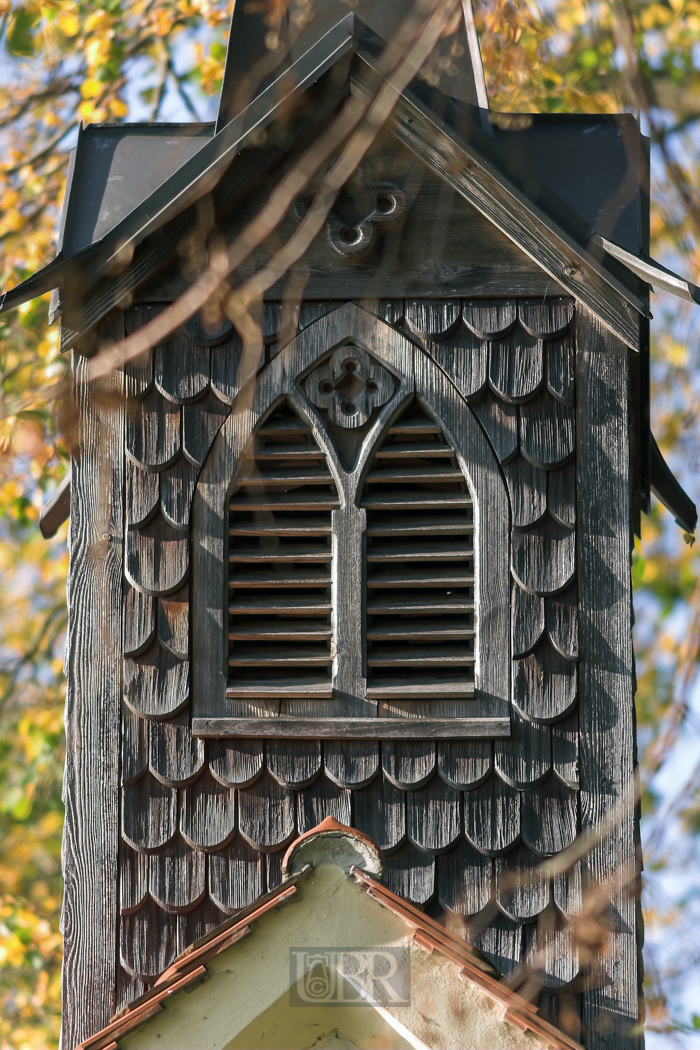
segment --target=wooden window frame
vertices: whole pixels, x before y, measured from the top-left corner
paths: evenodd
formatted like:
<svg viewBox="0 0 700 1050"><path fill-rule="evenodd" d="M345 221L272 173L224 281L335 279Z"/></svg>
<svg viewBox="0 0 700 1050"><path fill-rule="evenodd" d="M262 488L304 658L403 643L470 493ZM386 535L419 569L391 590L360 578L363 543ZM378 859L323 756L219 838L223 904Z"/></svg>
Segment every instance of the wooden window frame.
<svg viewBox="0 0 700 1050"><path fill-rule="evenodd" d="M307 327L239 392L229 417L214 442L201 472L192 507L192 730L197 737L229 736L348 739L448 738L493 738L510 736L510 510L506 488L495 455L474 413L446 374L426 352L369 311L348 302ZM352 595L362 598L363 558L361 529L356 528L364 513L356 506L366 466L386 428L413 396L439 424L455 452L474 500L475 608L478 621L473 716L444 718L358 717L342 696L356 695L362 668L364 616L336 616L336 646L358 658L342 662L337 680L338 699L311 701L313 713L300 717L281 715L258 717L231 715L232 703L226 696L228 660L228 503L238 463L259 423L286 399L309 422L336 481L342 504L337 513L339 545L335 555L334 610L345 608ZM317 410L304 395L300 382L328 353L345 342L361 346L394 375L396 392L380 410L364 441L352 474L344 470Z"/></svg>

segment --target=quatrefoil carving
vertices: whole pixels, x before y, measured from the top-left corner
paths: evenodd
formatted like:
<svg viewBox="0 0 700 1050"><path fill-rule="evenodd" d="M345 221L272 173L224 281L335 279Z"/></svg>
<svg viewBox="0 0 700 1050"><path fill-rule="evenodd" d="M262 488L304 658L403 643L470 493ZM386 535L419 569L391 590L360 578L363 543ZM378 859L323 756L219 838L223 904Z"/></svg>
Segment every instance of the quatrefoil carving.
<svg viewBox="0 0 700 1050"><path fill-rule="evenodd" d="M316 406L326 410L331 421L345 428L357 428L367 422L373 409L382 407L392 396L397 386L391 373L362 348L350 343L339 348L305 378L305 389L308 397Z"/></svg>

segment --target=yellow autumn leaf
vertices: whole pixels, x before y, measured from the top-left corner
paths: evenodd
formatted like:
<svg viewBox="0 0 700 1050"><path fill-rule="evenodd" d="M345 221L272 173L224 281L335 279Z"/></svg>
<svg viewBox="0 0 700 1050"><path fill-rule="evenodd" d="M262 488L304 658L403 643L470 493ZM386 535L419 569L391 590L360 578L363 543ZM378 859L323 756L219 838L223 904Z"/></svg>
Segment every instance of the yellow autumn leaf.
<svg viewBox="0 0 700 1050"><path fill-rule="evenodd" d="M79 32L80 24L77 15L73 13L66 13L59 15L57 21L62 32L68 37L73 37Z"/></svg>

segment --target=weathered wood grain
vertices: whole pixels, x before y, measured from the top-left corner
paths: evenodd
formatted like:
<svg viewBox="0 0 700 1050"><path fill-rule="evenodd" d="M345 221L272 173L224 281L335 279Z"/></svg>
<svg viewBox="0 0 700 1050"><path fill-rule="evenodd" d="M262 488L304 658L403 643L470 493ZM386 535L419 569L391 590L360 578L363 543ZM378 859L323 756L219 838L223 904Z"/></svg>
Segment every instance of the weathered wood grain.
<svg viewBox="0 0 700 1050"><path fill-rule="evenodd" d="M438 773L450 785L459 789L474 787L481 783L488 777L493 765L493 744L489 741L471 740L439 741L437 749Z"/></svg>
<svg viewBox="0 0 700 1050"><path fill-rule="evenodd" d="M575 453L575 421L573 408L563 405L552 397L546 389L535 398L520 406L519 436L521 452L532 464L548 469L563 464Z"/></svg>
<svg viewBox="0 0 700 1050"><path fill-rule="evenodd" d="M210 378L210 350L192 342L182 329L177 329L170 337L167 344L154 348L154 378L156 387L166 399L182 405L194 401L205 393L208 387Z"/></svg>
<svg viewBox="0 0 700 1050"><path fill-rule="evenodd" d="M189 568L189 538L187 533L168 524L160 514L140 530L129 530L126 537L125 570L126 579L136 588L154 596L166 596L178 591L186 580Z"/></svg>
<svg viewBox="0 0 700 1050"><path fill-rule="evenodd" d="M188 531L191 505L199 471L185 456L180 456L173 465L160 473L160 499L162 516L166 522L174 528L179 530Z"/></svg>
<svg viewBox="0 0 700 1050"><path fill-rule="evenodd" d="M512 518L512 525L517 528L525 528L538 522L547 511L547 472L534 466L521 456L517 456L503 467L503 472L508 488Z"/></svg>
<svg viewBox="0 0 700 1050"><path fill-rule="evenodd" d="M552 725L552 764L555 774L568 786L577 790L580 784L579 769L579 713L576 709L570 716Z"/></svg>
<svg viewBox="0 0 700 1050"><path fill-rule="evenodd" d="M239 369L242 350L241 338L236 332L232 332L230 337L221 345L212 350L210 366L210 383L211 389L218 399L226 405L230 405L240 389Z"/></svg>
<svg viewBox="0 0 700 1050"><path fill-rule="evenodd" d="M383 880L389 889L406 899L424 907L431 901L435 893L435 873L436 861L433 855L424 853L410 843L406 843L395 853L385 859Z"/></svg>
<svg viewBox="0 0 700 1050"><path fill-rule="evenodd" d="M577 478L577 513L580 535L579 611L580 615L581 700L580 705L581 824L584 830L596 828L613 810L617 815L610 834L585 858L585 878L612 881L612 904L620 916L621 930L613 934L605 968L611 984L584 992L583 1021L602 1050L630 1050L638 1044L632 1029L638 1018L636 905L628 889L635 872L633 657L631 633L631 585L629 567L629 501L628 368L626 351L588 311L580 311L576 329L577 359L577 428L580 436Z"/></svg>
<svg viewBox="0 0 700 1050"><path fill-rule="evenodd" d="M138 529L142 527L150 520L157 510L160 493L160 476L139 466L128 458L125 463L126 483L126 491L125 502L127 523L129 527Z"/></svg>
<svg viewBox="0 0 700 1050"><path fill-rule="evenodd" d="M573 577L576 567L576 552L575 533L571 529L563 527L550 518L546 518L528 530L514 531L512 539L512 571L515 578L524 589L543 596L555 594L565 589Z"/></svg>
<svg viewBox="0 0 700 1050"><path fill-rule="evenodd" d="M208 880L209 894L213 902L228 915L252 904L264 891L264 855L254 849L242 837L238 837L225 848L209 855L209 876Z"/></svg>
<svg viewBox="0 0 700 1050"><path fill-rule="evenodd" d="M119 377L96 390L87 383L87 361L76 353L72 358L74 402L80 423L78 451L71 464L69 611L66 666L67 688L65 720L67 749L64 785L65 817L63 844L64 896L62 926L65 948L62 977L63 1020L62 1045L69 1050L107 1023L114 1008L116 983L117 877L119 826L119 775L121 682L122 534L124 518L123 428L124 420ZM117 313L102 324L99 336L117 341L123 336L122 314Z"/></svg>
<svg viewBox="0 0 700 1050"><path fill-rule="evenodd" d="M155 902L148 897L142 907L135 912L124 917L121 924L119 944L120 948L119 959L121 965L131 976L152 982L173 962L178 952L177 928L178 918L174 915L170 916L163 912Z"/></svg>
<svg viewBox="0 0 700 1050"><path fill-rule="evenodd" d="M537 927L525 927L526 947L525 960L535 968L545 989L558 989L570 984L579 973L579 954L571 926L556 925L554 916L547 915L545 922L540 922Z"/></svg>
<svg viewBox="0 0 700 1050"><path fill-rule="evenodd" d="M499 298L493 299L464 300L462 313L465 324L479 339L486 340L503 337L515 326L517 319L517 303L514 299Z"/></svg>
<svg viewBox="0 0 700 1050"><path fill-rule="evenodd" d="M190 785L183 788L180 792L179 827L184 840L194 848L206 851L219 848L227 844L235 834L235 808L236 790L223 785L211 775L206 765L201 775Z"/></svg>
<svg viewBox="0 0 700 1050"><path fill-rule="evenodd" d="M512 654L515 658L529 655L539 643L545 631L545 604L544 599L520 587L518 583L514 581L512 595Z"/></svg>
<svg viewBox="0 0 700 1050"><path fill-rule="evenodd" d="M521 326L531 335L540 339L552 339L560 337L569 327L574 315L574 304L571 299L550 297L546 301L538 300L519 300L518 305L518 316Z"/></svg>
<svg viewBox="0 0 700 1050"><path fill-rule="evenodd" d="M505 404L488 391L482 399L475 403L472 407L475 414L481 423L498 458L501 463L506 463L516 455L518 448L518 412L517 407Z"/></svg>
<svg viewBox="0 0 700 1050"><path fill-rule="evenodd" d="M518 970L522 963L524 952L524 927L498 912L485 928L477 919L470 933L471 943L486 955L501 974L506 976Z"/></svg>
<svg viewBox="0 0 700 1050"><path fill-rule="evenodd" d="M525 719L545 724L555 722L569 713L577 702L578 692L578 677L576 664L564 658L546 640L530 656L514 661L513 704Z"/></svg>
<svg viewBox="0 0 700 1050"><path fill-rule="evenodd" d="M549 880L536 870L541 858L537 857L525 846L520 845L504 858L497 858L495 862L496 891L499 904L504 913L516 922L526 923L536 918L549 905L550 895Z"/></svg>
<svg viewBox="0 0 700 1050"><path fill-rule="evenodd" d="M583 904L582 867L580 861L576 861L571 868L562 873L555 876L553 882L553 891L554 899L557 905L565 915L575 916L581 913Z"/></svg>
<svg viewBox="0 0 700 1050"><path fill-rule="evenodd" d="M520 834L520 794L504 782L494 773L481 785L464 793L464 824L466 837L475 848L487 855L496 856L506 853L514 846Z"/></svg>
<svg viewBox="0 0 700 1050"><path fill-rule="evenodd" d="M206 854L192 848L178 835L165 851L148 856L148 887L151 898L168 913L183 914L192 910L204 899L206 890Z"/></svg>
<svg viewBox="0 0 700 1050"><path fill-rule="evenodd" d="M126 585L123 597L122 632L122 651L125 656L135 656L147 649L153 640L156 628L155 601L151 596L145 595L134 588Z"/></svg>
<svg viewBox="0 0 700 1050"><path fill-rule="evenodd" d="M353 792L354 816L354 827L368 835L384 852L393 851L406 841L406 794L380 774L366 787Z"/></svg>
<svg viewBox="0 0 700 1050"><path fill-rule="evenodd" d="M346 826L352 826L352 794L350 790L341 788L325 776L320 776L308 790L296 793L297 830L300 835L318 826L324 819L331 816Z"/></svg>
<svg viewBox="0 0 700 1050"><path fill-rule="evenodd" d="M180 787L195 781L204 765L205 751L205 742L192 737L186 713L166 722L153 722L149 728L149 767L152 774L165 785L173 787Z"/></svg>
<svg viewBox="0 0 700 1050"><path fill-rule="evenodd" d="M128 403L126 419L126 446L127 452L139 466L157 471L161 470L173 463L180 451L181 444L180 423L181 407L167 400L153 387L142 399Z"/></svg>
<svg viewBox="0 0 700 1050"><path fill-rule="evenodd" d="M407 792L407 832L410 841L424 851L439 854L447 851L460 836L462 831L462 804L461 793L450 786L439 776L433 776L429 783L423 787Z"/></svg>
<svg viewBox="0 0 700 1050"><path fill-rule="evenodd" d="M519 403L530 399L543 382L543 345L541 340L534 338L519 326L504 336L492 339L489 343L489 382L491 387L498 396L508 402Z"/></svg>
<svg viewBox="0 0 700 1050"><path fill-rule="evenodd" d="M444 855L437 857L437 893L439 902L442 908L457 915L470 916L480 912L488 903L492 893L493 869L493 860L476 850L467 842L463 840Z"/></svg>
<svg viewBox="0 0 700 1050"><path fill-rule="evenodd" d="M494 741L494 766L500 777L513 787L529 787L541 783L548 775L552 764L551 733L550 726L528 722L515 710L512 714L510 739Z"/></svg>
<svg viewBox="0 0 700 1050"><path fill-rule="evenodd" d="M293 840L296 834L293 792L283 788L266 772L250 786L239 790L239 826L241 835L252 845L266 853L278 850Z"/></svg>

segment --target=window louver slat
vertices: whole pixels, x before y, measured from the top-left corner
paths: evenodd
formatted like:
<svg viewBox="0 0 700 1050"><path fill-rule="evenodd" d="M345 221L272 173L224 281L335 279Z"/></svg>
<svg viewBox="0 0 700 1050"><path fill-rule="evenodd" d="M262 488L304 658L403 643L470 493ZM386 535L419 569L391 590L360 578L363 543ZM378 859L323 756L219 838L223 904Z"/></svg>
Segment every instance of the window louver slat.
<svg viewBox="0 0 700 1050"><path fill-rule="evenodd" d="M230 502L229 570L229 678L227 694L232 699L278 699L331 698L332 690L331 563L332 558L331 513L339 504L335 484L308 425L288 408L278 410L257 430L252 451L241 464Z"/></svg>
<svg viewBox="0 0 700 1050"><path fill-rule="evenodd" d="M438 425L414 405L392 425L375 455L365 480L362 502L367 511L366 594L367 621L367 698L381 701L462 699L474 695L474 557L472 501L454 453Z"/></svg>

